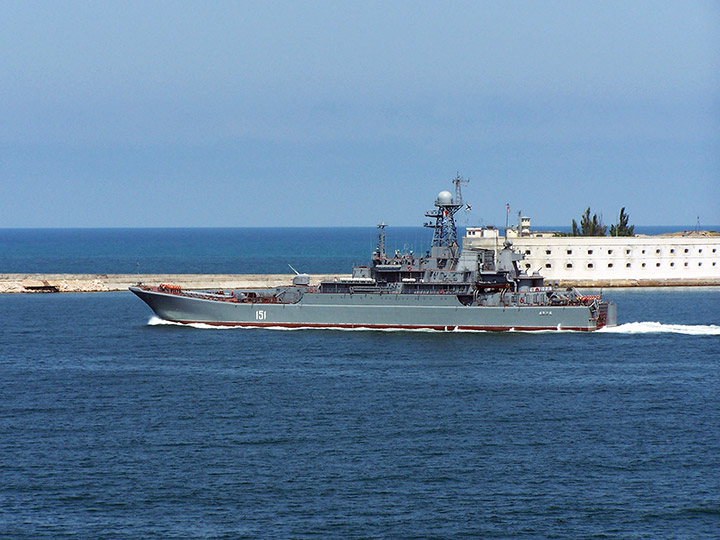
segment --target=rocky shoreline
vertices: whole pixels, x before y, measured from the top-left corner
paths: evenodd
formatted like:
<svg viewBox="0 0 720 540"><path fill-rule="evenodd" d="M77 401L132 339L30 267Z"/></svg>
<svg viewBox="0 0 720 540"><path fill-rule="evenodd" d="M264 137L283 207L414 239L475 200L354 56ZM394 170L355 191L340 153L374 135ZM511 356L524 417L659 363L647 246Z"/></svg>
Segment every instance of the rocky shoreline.
<svg viewBox="0 0 720 540"><path fill-rule="evenodd" d="M273 288L291 283L293 274L285 274L118 274L0 274L0 293L106 292L119 291L126 291L129 287L138 283L157 284L164 283L177 285L185 289L256 289ZM609 287L674 287L697 286L720 286L720 282L706 279L701 280L686 279L682 280L626 280L562 281L556 282L560 286L570 286L590 288ZM316 284L323 280L349 277L349 274L316 274L310 276L312 284Z"/></svg>
<svg viewBox="0 0 720 540"><path fill-rule="evenodd" d="M62 292L99 292L126 291L129 287L138 283L156 284L163 283L174 284L186 289L254 289L271 288L291 283L293 274L248 274L240 275L218 274L50 274L0 274L0 293L39 293ZM348 276L342 275L311 275L311 283L317 283L322 280Z"/></svg>

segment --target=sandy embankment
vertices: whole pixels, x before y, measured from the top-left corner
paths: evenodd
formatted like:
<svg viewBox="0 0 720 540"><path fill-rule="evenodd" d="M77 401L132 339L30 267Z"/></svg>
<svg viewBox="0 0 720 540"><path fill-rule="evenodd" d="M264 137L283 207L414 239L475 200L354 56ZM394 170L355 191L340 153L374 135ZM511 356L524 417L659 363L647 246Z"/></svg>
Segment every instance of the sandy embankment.
<svg viewBox="0 0 720 540"><path fill-rule="evenodd" d="M168 283L175 284L187 289L240 289L269 288L291 284L293 275L288 274L248 275L171 274L21 274L1 274L0 279L0 293L55 292L97 292L122 291L139 282L150 284ZM311 283L315 284L324 279L333 279L336 275L311 275ZM345 275L337 275L337 277L348 277Z"/></svg>
<svg viewBox="0 0 720 540"><path fill-rule="evenodd" d="M10 274L0 274L0 293L79 292L97 292L124 291L138 282L154 285L162 283L178 285L185 289L263 289L291 284L293 275L289 274L241 274L237 275L207 274ZM720 286L720 280L706 279L676 279L674 280L605 280L583 281L559 281L558 286L573 286L587 288L612 287L670 287L693 286ZM311 284L318 284L321 280L350 277L349 274L311 274Z"/></svg>

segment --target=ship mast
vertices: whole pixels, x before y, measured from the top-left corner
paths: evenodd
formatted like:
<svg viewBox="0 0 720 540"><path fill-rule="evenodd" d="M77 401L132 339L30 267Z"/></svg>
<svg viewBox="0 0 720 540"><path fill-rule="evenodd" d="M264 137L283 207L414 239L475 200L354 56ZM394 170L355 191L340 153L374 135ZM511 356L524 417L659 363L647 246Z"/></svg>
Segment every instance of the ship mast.
<svg viewBox="0 0 720 540"><path fill-rule="evenodd" d="M383 259L386 257L385 242L385 231L386 223L382 222L376 226L380 230L378 236L378 242L377 246L376 251L377 256Z"/></svg>
<svg viewBox="0 0 720 540"><path fill-rule="evenodd" d="M455 186L455 195L454 200L451 193L447 191L440 192L434 204L438 208L425 213L426 217L433 218L434 222L428 222L423 225L426 227L434 229L432 243L432 247L453 247L458 245L457 232L454 216L464 205L462 200L461 185L466 184L470 181L463 178L459 174L452 181Z"/></svg>

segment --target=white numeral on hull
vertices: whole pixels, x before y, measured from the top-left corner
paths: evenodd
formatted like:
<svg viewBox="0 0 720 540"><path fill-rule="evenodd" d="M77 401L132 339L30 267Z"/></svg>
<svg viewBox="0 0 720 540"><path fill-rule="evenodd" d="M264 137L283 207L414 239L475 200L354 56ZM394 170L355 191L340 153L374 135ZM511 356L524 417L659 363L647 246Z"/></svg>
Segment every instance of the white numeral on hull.
<svg viewBox="0 0 720 540"><path fill-rule="evenodd" d="M255 313L255 319L258 320L266 320L266 311L264 310L256 310Z"/></svg>

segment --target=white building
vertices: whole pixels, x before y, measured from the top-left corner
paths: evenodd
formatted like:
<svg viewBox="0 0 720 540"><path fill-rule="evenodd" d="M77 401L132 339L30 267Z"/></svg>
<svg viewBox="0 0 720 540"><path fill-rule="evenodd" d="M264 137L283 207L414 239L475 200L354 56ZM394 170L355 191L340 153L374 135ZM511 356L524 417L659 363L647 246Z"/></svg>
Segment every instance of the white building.
<svg viewBox="0 0 720 540"><path fill-rule="evenodd" d="M520 232L515 228L508 228L504 237L497 228L467 228L463 243L464 249L501 249L506 240L511 241L515 249L526 256L519 265L529 273L538 272L551 282L557 282L561 285L594 286L720 285L720 236L713 236L701 233L687 233L683 236L673 235L618 237L585 237L558 236L553 232L531 232L529 218L522 218Z"/></svg>

